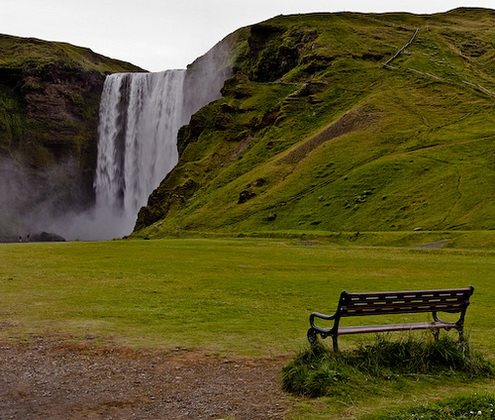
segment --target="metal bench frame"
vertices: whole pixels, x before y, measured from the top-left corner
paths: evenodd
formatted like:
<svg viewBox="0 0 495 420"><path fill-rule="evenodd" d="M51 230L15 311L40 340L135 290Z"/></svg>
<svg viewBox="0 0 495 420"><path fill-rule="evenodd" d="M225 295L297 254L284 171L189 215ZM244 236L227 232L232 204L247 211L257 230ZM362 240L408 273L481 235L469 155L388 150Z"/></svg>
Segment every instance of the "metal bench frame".
<svg viewBox="0 0 495 420"><path fill-rule="evenodd" d="M342 291L336 312L332 315L327 315L314 311L310 316L310 327L307 334L310 343L315 343L318 333L323 339L332 336L334 350L338 353L338 336L348 334L389 332L390 331L404 331L432 329L438 339L439 329L449 330L453 328L458 331L460 340L464 340L463 331L465 314L468 306L470 297L473 293L475 287L471 286L463 289L453 289L365 293L350 293ZM433 322L421 322L411 323L340 327L340 321L342 317L364 316L368 315L426 313L432 312ZM438 317L437 312L460 313L459 319L455 322L444 321ZM329 328L323 328L315 325L315 318L333 322L333 326Z"/></svg>

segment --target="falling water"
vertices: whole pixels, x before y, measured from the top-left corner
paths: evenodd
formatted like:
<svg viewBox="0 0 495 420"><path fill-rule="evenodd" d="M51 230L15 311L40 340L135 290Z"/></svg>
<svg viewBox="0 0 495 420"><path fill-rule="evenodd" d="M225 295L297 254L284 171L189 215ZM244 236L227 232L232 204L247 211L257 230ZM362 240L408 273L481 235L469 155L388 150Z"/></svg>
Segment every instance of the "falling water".
<svg viewBox="0 0 495 420"><path fill-rule="evenodd" d="M107 76L101 97L97 164L94 181L94 187L96 199L95 206L87 212L56 219L52 224L45 224L50 231L59 233L67 239L102 240L115 238L130 234L133 230L139 209L146 204L149 196L176 164L178 159L177 142L177 133L180 127L188 123L192 114L213 100L218 99L224 82L233 72L229 64L229 42L220 42L206 54L198 59L185 70L172 70L156 73L126 73Z"/></svg>
<svg viewBox="0 0 495 420"><path fill-rule="evenodd" d="M100 116L98 156L95 181L96 203L96 212L102 214L112 214L112 226L118 226L116 234L131 232L139 208L146 204L147 198L165 176L175 165L177 161L176 139L178 130L182 122L183 89L185 70L172 70L158 73L115 74L106 78L100 108Z"/></svg>

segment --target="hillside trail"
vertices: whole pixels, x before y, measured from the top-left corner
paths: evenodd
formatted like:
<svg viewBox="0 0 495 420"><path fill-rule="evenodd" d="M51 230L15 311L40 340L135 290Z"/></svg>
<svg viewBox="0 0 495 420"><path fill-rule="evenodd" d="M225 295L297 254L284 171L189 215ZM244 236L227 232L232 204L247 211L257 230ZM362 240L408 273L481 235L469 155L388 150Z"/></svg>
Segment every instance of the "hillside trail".
<svg viewBox="0 0 495 420"><path fill-rule="evenodd" d="M113 346L98 346L87 341L70 341L50 338L36 337L25 343L0 342L0 419L60 420L73 419L163 420L188 419L282 419L287 408L291 406L291 398L280 390L280 369L289 359L288 355L261 358L245 357L221 358L200 352L182 349L170 350L139 350Z"/></svg>

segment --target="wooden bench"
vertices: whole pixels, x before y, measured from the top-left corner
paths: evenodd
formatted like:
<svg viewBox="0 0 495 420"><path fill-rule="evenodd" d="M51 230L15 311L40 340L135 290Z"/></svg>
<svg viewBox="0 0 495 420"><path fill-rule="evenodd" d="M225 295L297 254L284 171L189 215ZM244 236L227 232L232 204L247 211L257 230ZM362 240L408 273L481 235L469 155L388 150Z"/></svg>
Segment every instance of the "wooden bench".
<svg viewBox="0 0 495 420"><path fill-rule="evenodd" d="M463 340L463 327L466 310L469 304L469 300L475 288L471 285L470 288L438 290L365 293L349 293L345 291L341 293L336 313L332 315L326 315L314 311L310 316L310 328L307 335L310 343L315 343L318 333L323 338L331 336L333 340L333 349L338 352L338 335L366 333L376 333L394 331L404 331L432 329L437 338L440 329L458 329L460 340ZM346 317L375 315L389 315L419 313L432 313L433 322L424 322L340 327L341 318ZM459 319L455 322L450 322L442 320L437 316L437 312L460 313ZM329 328L323 328L315 324L315 318L333 322L333 326Z"/></svg>

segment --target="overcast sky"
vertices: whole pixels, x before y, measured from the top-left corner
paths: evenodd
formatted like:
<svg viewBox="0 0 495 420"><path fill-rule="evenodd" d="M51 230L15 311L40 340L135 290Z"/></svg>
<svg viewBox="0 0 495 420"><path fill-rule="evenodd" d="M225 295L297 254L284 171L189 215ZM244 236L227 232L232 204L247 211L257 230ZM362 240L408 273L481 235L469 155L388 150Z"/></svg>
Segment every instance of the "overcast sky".
<svg viewBox="0 0 495 420"><path fill-rule="evenodd" d="M207 51L225 36L237 29L282 14L347 11L376 12L406 11L417 13L429 13L442 12L461 6L495 8L495 0L428 0L218 0L0 0L0 33L26 37L34 37L46 40L67 42L80 46L88 47L98 53L130 62L151 71L158 71L175 68L182 68Z"/></svg>

